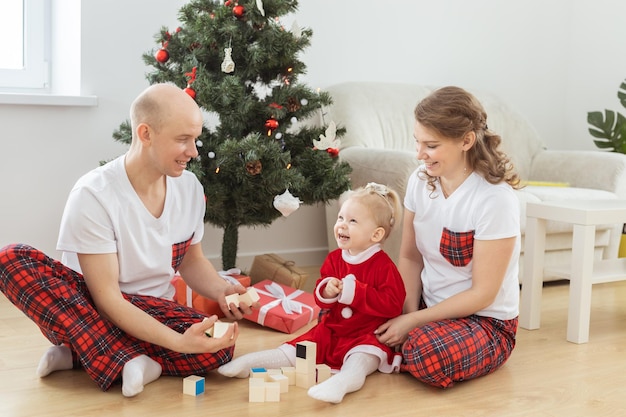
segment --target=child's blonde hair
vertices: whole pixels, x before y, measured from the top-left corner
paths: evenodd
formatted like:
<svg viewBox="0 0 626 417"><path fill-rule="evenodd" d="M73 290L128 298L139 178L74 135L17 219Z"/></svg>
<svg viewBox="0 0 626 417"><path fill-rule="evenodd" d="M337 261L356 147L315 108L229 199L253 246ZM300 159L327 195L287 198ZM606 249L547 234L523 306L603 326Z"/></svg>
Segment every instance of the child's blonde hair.
<svg viewBox="0 0 626 417"><path fill-rule="evenodd" d="M372 182L364 186L347 192L343 200L352 199L358 199L369 209L374 219L378 226L383 228L385 233L381 243L387 239L396 223L400 221L402 213L402 207L399 195L396 191L384 185Z"/></svg>

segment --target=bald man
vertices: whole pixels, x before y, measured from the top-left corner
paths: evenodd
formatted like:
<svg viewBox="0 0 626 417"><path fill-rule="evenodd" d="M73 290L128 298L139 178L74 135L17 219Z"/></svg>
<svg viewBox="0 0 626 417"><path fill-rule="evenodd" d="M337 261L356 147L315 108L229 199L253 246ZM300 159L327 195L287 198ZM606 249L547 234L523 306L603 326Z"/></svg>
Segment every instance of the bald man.
<svg viewBox="0 0 626 417"><path fill-rule="evenodd" d="M177 86L170 84L155 84L143 91L131 105L132 144L126 154L84 175L71 190L62 218L57 247L63 253L61 262L52 259L30 246L17 244L0 249L0 289L8 299L34 321L53 344L40 360L37 373L41 378L55 371L83 367L102 390L108 390L113 383L121 379L123 396L133 397L162 374L181 376L205 373L231 360L238 333L237 322L220 338L209 338L205 334L218 317L205 317L198 311L173 303L174 289L170 282L177 270L190 287L205 297L217 300L227 318L238 320L251 311L247 306L227 306L226 295L247 291L240 285L233 285L221 278L202 252L205 204L202 186L194 175L185 169L189 161L198 155L195 143L202 130L203 122L201 111L193 99Z"/></svg>

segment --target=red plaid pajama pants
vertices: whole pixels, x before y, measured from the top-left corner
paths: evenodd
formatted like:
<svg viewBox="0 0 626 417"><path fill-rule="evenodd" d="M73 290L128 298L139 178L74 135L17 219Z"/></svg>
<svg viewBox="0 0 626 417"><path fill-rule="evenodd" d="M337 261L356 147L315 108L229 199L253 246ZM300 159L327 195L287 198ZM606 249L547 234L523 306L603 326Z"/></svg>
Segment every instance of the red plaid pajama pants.
<svg viewBox="0 0 626 417"><path fill-rule="evenodd" d="M407 341L401 346L404 359L401 370L411 373L417 379L435 387L446 388L452 386L455 382L472 379L491 373L500 367L509 357L514 347L518 319L500 320L493 318L473 315L465 318L435 322L416 328L409 333Z"/></svg>
<svg viewBox="0 0 626 417"><path fill-rule="evenodd" d="M64 344L71 349L75 367L83 367L102 390L106 390L121 377L123 366L130 360L142 354L149 356L162 366L164 375L187 376L194 374L203 374L231 360L234 346L214 353L196 354L182 354L135 338L127 334L99 315L93 304L82 275L28 245L10 245L0 249L0 289L12 303L37 324L46 338L55 345ZM192 324L206 317L198 311L168 300L155 297L123 294L127 300L170 328L182 333Z"/></svg>

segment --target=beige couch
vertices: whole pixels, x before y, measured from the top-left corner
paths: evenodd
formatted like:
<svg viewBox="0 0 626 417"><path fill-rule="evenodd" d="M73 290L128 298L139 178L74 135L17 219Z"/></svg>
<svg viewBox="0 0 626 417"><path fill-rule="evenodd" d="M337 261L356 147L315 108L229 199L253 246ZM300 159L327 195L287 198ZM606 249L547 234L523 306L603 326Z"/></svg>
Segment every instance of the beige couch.
<svg viewBox="0 0 626 417"><path fill-rule="evenodd" d="M356 188L371 181L387 184L404 196L406 180L418 165L412 134L414 125L413 111L416 103L435 89L431 86L384 83L353 82L335 85L326 89L333 97L333 104L324 110L313 123L334 121L338 126L347 128L346 136L342 137L339 157L352 165L352 187ZM528 186L517 192L520 202L522 240L525 232L525 207L527 202L578 199L607 199L626 198L626 155L597 151L566 151L548 150L532 126L519 114L493 95L472 91L483 104L488 114L488 126L503 137L503 148L511 158L523 180L533 181L567 183L569 187L543 186ZM547 226L547 234L545 264L552 265L570 262L571 256L572 226L550 221ZM617 257L622 225L605 225L596 229L596 259ZM329 248L336 248L332 231L337 212L337 203L327 206L326 215ZM401 231L396 229L385 244L386 251L397 261ZM523 249L520 267L523 268Z"/></svg>

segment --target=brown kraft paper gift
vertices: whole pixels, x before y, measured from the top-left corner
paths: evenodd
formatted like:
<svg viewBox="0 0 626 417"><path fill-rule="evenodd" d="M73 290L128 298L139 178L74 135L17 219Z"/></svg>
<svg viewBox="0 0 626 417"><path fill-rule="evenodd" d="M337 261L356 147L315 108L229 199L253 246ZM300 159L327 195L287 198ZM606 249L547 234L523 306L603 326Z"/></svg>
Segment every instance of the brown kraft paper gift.
<svg viewBox="0 0 626 417"><path fill-rule="evenodd" d="M264 254L255 256L249 274L253 285L254 284L264 280L269 280L294 288L301 289L305 284L308 277L304 271L295 266L294 261L287 261L275 254Z"/></svg>

